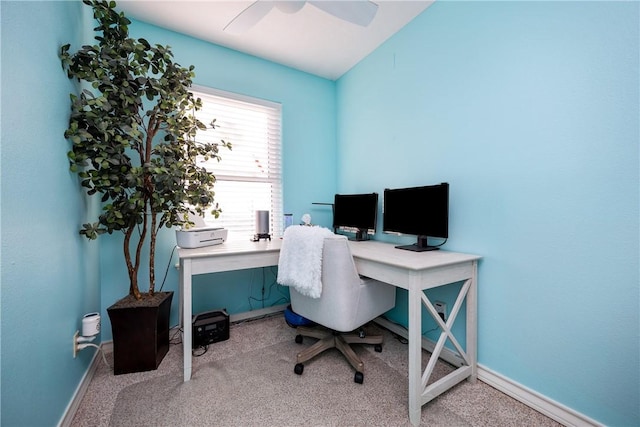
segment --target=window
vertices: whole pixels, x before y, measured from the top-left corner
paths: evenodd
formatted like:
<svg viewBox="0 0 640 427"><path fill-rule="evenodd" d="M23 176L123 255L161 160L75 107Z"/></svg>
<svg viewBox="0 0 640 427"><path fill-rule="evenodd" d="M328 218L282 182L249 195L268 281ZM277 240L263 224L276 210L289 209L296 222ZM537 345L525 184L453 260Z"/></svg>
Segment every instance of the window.
<svg viewBox="0 0 640 427"><path fill-rule="evenodd" d="M283 231L281 147L281 104L252 98L208 88L193 86L191 92L202 100L202 109L196 112L196 116L201 122L208 124L215 118L216 128L198 132L196 139L214 142L222 139L232 144L232 150L221 149L221 161L211 160L199 163L215 174L216 182L214 187L215 200L223 211L217 220L210 214L204 218L207 225L226 228L229 234L228 239L247 239L253 237L256 231L256 210L268 210L270 214L270 235L279 237Z"/></svg>

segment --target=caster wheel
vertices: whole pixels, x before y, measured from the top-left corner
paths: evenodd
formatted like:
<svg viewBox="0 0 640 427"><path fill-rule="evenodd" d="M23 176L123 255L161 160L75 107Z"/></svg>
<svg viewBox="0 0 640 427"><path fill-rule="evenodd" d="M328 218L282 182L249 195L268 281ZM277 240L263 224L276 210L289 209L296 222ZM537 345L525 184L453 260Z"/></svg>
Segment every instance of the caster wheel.
<svg viewBox="0 0 640 427"><path fill-rule="evenodd" d="M362 384L363 382L364 377L363 373L358 371L357 373L356 371L354 378L354 382L357 383Z"/></svg>
<svg viewBox="0 0 640 427"><path fill-rule="evenodd" d="M295 341L297 344L301 344L303 341L303 336L299 334L297 336L296 334Z"/></svg>
<svg viewBox="0 0 640 427"><path fill-rule="evenodd" d="M295 374L300 375L302 374L304 369L304 365L301 363L297 363L294 368L294 370Z"/></svg>
<svg viewBox="0 0 640 427"><path fill-rule="evenodd" d="M378 344L376 346L375 344L374 350L377 352L382 352L382 345Z"/></svg>

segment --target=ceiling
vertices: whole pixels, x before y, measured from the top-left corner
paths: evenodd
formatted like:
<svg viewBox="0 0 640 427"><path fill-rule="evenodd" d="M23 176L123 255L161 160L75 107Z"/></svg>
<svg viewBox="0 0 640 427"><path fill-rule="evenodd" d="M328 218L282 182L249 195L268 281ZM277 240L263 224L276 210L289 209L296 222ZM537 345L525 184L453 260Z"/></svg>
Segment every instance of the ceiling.
<svg viewBox="0 0 640 427"><path fill-rule="evenodd" d="M432 4L434 0L405 1L401 0L376 0L377 12L372 22L366 28L339 19L321 10L308 2L297 12L288 15L274 6L263 19L242 34L232 34L222 29L255 1L242 0L226 1L217 0L199 1L173 1L119 0L118 7L128 17L175 31L332 80L336 80Z"/></svg>

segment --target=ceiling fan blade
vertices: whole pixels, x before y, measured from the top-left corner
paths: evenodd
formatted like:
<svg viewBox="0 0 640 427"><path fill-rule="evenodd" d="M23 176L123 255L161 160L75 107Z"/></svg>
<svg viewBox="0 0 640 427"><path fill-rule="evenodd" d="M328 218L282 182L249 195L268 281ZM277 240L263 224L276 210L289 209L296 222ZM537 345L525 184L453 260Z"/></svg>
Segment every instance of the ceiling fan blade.
<svg viewBox="0 0 640 427"><path fill-rule="evenodd" d="M274 1L276 7L283 12L291 14L299 11L305 5L306 1L298 0L286 0L282 1Z"/></svg>
<svg viewBox="0 0 640 427"><path fill-rule="evenodd" d="M309 3L322 10L336 17L354 24L365 27L369 25L377 13L378 5L371 1L366 0L362 1L356 0L352 0L348 1L309 1Z"/></svg>
<svg viewBox="0 0 640 427"><path fill-rule="evenodd" d="M246 32L268 14L274 5L273 1L269 1L257 0L239 14L224 27L223 31L234 34L240 34Z"/></svg>

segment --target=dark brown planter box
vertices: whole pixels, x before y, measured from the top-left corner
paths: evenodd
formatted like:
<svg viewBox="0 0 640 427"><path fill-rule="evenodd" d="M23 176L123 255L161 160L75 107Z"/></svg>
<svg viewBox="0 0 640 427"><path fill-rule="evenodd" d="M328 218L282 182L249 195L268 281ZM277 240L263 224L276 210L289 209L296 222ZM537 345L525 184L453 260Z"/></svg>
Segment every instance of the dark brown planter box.
<svg viewBox="0 0 640 427"><path fill-rule="evenodd" d="M118 301L107 309L111 324L113 339L114 375L153 370L157 369L169 349L169 321L173 292L157 292L153 298L147 298L137 302L134 297L128 296Z"/></svg>

